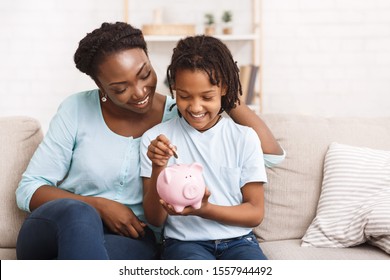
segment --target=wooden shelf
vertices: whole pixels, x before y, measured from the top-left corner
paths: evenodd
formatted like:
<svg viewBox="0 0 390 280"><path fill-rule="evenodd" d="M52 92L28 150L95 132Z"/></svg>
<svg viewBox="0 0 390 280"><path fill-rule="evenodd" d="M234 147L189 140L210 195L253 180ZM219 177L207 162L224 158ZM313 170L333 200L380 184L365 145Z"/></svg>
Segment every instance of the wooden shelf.
<svg viewBox="0 0 390 280"><path fill-rule="evenodd" d="M180 36L172 35L145 35L144 37L147 42L175 42L185 37L187 36L178 35ZM257 36L256 34L241 34L239 35L214 35L214 37L218 38L223 41L249 41L256 40Z"/></svg>

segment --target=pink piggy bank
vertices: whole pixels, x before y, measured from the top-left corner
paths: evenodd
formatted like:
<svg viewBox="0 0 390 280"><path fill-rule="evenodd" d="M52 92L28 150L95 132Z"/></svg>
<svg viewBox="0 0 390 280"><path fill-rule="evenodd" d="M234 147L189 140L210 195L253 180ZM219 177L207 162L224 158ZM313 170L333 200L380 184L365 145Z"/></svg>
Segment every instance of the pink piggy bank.
<svg viewBox="0 0 390 280"><path fill-rule="evenodd" d="M201 164L195 162L191 164L174 164L164 169L159 175L157 179L157 191L161 199L173 206L176 212L181 212L187 206L191 206L196 209L200 209L205 190L205 183L202 174L203 168Z"/></svg>

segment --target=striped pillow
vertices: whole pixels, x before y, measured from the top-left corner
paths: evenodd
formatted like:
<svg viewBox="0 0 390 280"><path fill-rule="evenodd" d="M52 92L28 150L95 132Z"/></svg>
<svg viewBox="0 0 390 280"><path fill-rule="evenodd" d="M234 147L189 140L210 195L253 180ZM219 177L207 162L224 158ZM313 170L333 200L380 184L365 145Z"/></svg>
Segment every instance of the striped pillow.
<svg viewBox="0 0 390 280"><path fill-rule="evenodd" d="M316 215L302 239L302 247L348 247L368 242L382 249L390 254L390 151L375 150L367 148L355 147L336 143L332 143L325 157L324 170L324 175L321 194Z"/></svg>

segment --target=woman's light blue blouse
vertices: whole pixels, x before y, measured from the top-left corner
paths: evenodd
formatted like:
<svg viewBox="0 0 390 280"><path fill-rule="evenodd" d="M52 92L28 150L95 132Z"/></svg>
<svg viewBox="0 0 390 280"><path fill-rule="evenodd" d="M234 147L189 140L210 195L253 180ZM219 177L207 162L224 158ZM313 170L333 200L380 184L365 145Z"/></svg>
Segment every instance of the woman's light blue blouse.
<svg viewBox="0 0 390 280"><path fill-rule="evenodd" d="M30 211L29 206L32 195L41 185L52 185L73 193L88 196L104 197L121 203L132 209L139 218L143 220L142 196L142 181L140 175L140 138L127 137L121 136L111 131L107 126L103 118L100 105L98 89L75 94L67 98L60 106L50 124L49 129L42 142L35 153L24 174L16 192L17 204L22 210ZM163 120L167 121L178 114L175 106L173 110L169 110L174 101L171 97L167 96Z"/></svg>

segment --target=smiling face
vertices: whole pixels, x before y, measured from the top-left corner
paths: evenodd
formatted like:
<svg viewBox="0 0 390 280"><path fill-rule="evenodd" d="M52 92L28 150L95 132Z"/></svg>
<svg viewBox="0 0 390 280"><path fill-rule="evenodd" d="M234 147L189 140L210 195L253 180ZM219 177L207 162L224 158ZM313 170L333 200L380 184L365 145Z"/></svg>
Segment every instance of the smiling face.
<svg viewBox="0 0 390 280"><path fill-rule="evenodd" d="M178 70L176 74L176 79L173 88L176 92L176 96L177 108L181 114L191 126L200 131L206 130L212 127L219 119L221 107L221 98L226 92L219 86L211 84L208 76L205 72L198 70L189 70L185 69L183 70Z"/></svg>
<svg viewBox="0 0 390 280"><path fill-rule="evenodd" d="M156 74L145 52L138 47L133 49L129 49L107 56L105 60L100 64L96 82L102 93L107 95L110 101L117 106L128 111L142 114L148 112L151 107L156 88L157 80Z"/></svg>

